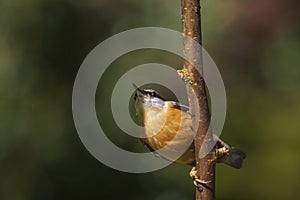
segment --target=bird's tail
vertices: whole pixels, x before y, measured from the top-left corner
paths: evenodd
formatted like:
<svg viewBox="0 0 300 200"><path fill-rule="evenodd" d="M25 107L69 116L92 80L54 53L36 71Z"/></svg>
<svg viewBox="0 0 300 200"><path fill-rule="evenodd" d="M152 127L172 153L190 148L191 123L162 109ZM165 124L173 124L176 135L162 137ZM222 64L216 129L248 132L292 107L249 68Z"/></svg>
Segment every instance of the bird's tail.
<svg viewBox="0 0 300 200"><path fill-rule="evenodd" d="M218 157L218 162L221 162L226 164L232 167L237 168L241 168L243 163L243 161L246 157L246 154L240 150L233 147L230 147L228 152L219 158Z"/></svg>
<svg viewBox="0 0 300 200"><path fill-rule="evenodd" d="M221 140L221 139L214 135L214 139L217 140L217 162L224 163L232 167L237 168L241 168L243 163L243 161L246 157L246 154L242 151L233 147L230 146Z"/></svg>

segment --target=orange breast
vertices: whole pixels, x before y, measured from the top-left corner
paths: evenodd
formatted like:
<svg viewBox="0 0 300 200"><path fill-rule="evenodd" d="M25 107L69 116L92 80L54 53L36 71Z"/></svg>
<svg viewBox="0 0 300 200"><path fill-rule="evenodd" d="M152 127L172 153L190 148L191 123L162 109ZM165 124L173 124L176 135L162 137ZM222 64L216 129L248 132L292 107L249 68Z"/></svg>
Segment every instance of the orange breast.
<svg viewBox="0 0 300 200"><path fill-rule="evenodd" d="M158 150L162 148L166 147L167 151L162 156L168 159L173 160L172 155L180 151L184 154L175 161L186 164L190 164L194 162L194 152L193 137L194 133L191 126L192 124L192 120L191 116L187 113L175 107L171 102L167 102L166 107L162 110L158 112L154 111L145 112L144 116L144 120L146 131L146 136L151 136L143 140L150 145L154 150ZM184 151L182 151L184 145L185 147Z"/></svg>

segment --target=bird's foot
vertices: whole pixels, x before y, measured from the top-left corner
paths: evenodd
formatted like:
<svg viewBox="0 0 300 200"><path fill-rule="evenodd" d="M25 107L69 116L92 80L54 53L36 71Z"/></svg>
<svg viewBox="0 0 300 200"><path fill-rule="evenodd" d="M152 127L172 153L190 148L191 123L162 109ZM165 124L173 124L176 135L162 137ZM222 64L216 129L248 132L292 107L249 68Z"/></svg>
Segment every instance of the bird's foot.
<svg viewBox="0 0 300 200"><path fill-rule="evenodd" d="M216 159L215 160L217 161L230 153L230 149L225 147L226 146L224 146L220 148L216 148L216 152L215 156L216 154Z"/></svg>
<svg viewBox="0 0 300 200"><path fill-rule="evenodd" d="M208 181L202 180L200 179L197 174L198 174L198 172L195 166L191 169L191 170L189 174L191 175L189 176L193 178L193 182L196 187L199 191L203 191L203 188L201 187L207 187L207 184L211 182L212 181Z"/></svg>

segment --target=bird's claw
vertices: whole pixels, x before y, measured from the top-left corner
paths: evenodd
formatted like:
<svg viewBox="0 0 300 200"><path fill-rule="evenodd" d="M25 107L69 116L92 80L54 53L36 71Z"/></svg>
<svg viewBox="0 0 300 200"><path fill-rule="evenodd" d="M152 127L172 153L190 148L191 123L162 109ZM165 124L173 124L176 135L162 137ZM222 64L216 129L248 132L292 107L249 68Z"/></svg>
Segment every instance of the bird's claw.
<svg viewBox="0 0 300 200"><path fill-rule="evenodd" d="M198 174L198 172L196 168L197 167L193 167L190 172L190 174L189 172L191 178L193 178L193 182L196 187L199 191L203 191L203 190L202 186L206 187L208 183L212 182L211 181L207 181L203 180L200 179L197 174Z"/></svg>

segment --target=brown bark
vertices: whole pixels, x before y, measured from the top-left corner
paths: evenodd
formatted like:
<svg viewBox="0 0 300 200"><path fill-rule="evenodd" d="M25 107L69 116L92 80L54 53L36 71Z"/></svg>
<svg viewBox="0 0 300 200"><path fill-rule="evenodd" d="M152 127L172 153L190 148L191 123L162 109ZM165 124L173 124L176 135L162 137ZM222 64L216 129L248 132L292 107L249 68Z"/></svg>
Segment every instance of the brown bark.
<svg viewBox="0 0 300 200"><path fill-rule="evenodd" d="M202 144L203 144L207 132L210 136L207 140L212 140L212 133L208 129L210 121L210 115L209 111L204 79L198 72L197 69L201 72L203 72L202 58L201 49L197 48L191 44L187 42L187 39L184 40L184 53L186 57L193 61L193 63L187 62L189 61L184 61L184 65L183 67L189 75L189 84L187 84L188 95L190 108L191 112L196 114L196 108L200 107L200 117L193 123L198 123L198 130L195 139L195 145L196 167L198 171L198 176L201 180L209 182L205 185L203 185L202 190L196 190L196 200L214 200L215 172L215 162L213 161L215 157L214 149L207 155L203 158L199 158L199 152ZM200 0L181 0L182 12L182 17L183 33L196 41L201 44L202 43L201 30ZM193 90L196 95L196 100L193 96Z"/></svg>

